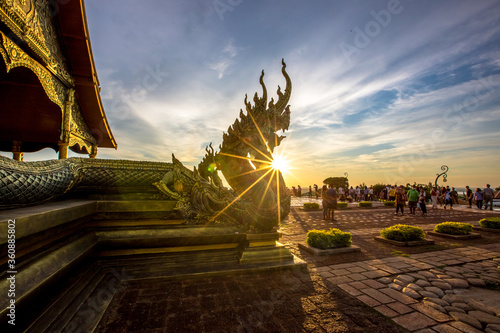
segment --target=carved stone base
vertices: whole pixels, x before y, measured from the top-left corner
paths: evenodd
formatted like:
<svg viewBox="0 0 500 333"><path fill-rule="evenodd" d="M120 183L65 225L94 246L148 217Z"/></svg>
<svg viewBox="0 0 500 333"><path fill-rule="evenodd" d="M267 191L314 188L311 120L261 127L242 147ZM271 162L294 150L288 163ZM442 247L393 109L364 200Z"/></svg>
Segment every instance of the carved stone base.
<svg viewBox="0 0 500 333"><path fill-rule="evenodd" d="M282 245L276 243L282 235L278 232L272 232L274 233L251 234L247 234L246 237L249 245L242 251L240 258L240 264L275 262L294 262L294 256Z"/></svg>

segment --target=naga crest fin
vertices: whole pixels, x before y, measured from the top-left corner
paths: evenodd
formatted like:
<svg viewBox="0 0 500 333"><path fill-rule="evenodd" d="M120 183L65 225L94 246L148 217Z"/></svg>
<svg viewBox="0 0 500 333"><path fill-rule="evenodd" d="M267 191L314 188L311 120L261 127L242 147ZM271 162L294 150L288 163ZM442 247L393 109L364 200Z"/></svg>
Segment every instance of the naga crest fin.
<svg viewBox="0 0 500 333"><path fill-rule="evenodd" d="M277 114L281 114L287 105L291 95L292 84L289 76L286 71L286 64L282 58L282 73L285 78L286 82L286 85L285 92L281 94L281 90L279 86L278 91L279 98L275 105L276 110Z"/></svg>

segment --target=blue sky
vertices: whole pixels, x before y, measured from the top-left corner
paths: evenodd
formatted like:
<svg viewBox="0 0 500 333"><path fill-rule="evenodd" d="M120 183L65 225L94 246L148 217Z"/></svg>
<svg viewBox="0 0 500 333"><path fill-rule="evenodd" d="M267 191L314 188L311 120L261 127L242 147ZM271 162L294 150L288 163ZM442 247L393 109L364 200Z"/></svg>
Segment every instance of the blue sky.
<svg viewBox="0 0 500 333"><path fill-rule="evenodd" d="M500 3L496 1L418 1L242 0L171 0L167 1L85 0L86 11L94 57L102 89L101 94L106 112L118 145L118 150L101 149L97 157L165 161L170 162L172 153L186 165L196 165L203 158L205 146L212 141L216 147L221 143L222 134L238 115L246 92L250 96L261 91L258 81L261 70L266 70L265 81L271 98L278 85L285 86L281 73L281 58L285 59L293 85L291 101L291 126L280 148L291 159L292 174L284 175L288 186L299 184L303 187L348 172L351 183L358 184L422 182L432 181L443 163L450 167L448 181L455 186L483 186L487 182L499 187L500 142Z"/></svg>

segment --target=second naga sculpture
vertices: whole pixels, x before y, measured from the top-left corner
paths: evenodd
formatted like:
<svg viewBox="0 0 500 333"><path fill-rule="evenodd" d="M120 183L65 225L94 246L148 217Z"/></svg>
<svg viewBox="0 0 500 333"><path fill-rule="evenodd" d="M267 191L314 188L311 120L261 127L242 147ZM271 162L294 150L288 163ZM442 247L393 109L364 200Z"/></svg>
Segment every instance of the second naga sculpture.
<svg viewBox="0 0 500 333"><path fill-rule="evenodd" d="M291 92L291 81L285 69L286 65L282 60L282 72L286 80L284 93L278 85L278 100L267 101L267 91L263 81L264 71L260 77L263 93L261 97L255 94L253 104L245 99L245 109L223 135L223 140L217 153L210 145L204 158L194 170L188 169L172 155L172 163L74 158L37 162L20 162L0 156L0 210L43 203L53 200L75 197L103 200L110 196L131 200L177 200L176 208L189 224L220 224L238 226L242 231L261 232L271 231L290 211L290 198L281 172L272 168L274 148L285 138L276 133L288 130L290 121L290 110L288 104ZM222 172L231 189L225 188L217 170Z"/></svg>
<svg viewBox="0 0 500 333"><path fill-rule="evenodd" d="M266 86L263 81L264 70L259 78L263 91L262 98L255 94L252 105L245 96L245 112L241 109L239 116L223 135L223 140L217 153L211 146L206 148L207 154L192 174L174 158L173 171L165 176L163 180L155 184L162 192L178 200L178 207L186 219L192 223L202 223L219 222L224 224L235 225L245 230L259 232L269 231L279 224L280 220L287 216L290 210L290 197L280 171L272 168L274 148L285 138L276 132L288 130L290 122L290 111L288 103L291 93L291 81L286 71L286 64L282 60L282 72L287 84L284 93L278 85L278 99L276 103L272 97L268 103ZM224 188L216 170L221 171L232 190Z"/></svg>

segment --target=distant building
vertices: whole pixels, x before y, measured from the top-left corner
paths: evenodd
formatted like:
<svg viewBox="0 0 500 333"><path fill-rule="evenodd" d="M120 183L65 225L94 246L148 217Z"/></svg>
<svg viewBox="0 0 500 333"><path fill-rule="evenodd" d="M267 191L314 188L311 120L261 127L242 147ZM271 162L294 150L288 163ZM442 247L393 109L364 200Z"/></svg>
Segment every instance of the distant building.
<svg viewBox="0 0 500 333"><path fill-rule="evenodd" d="M74 152L96 157L98 147L113 148L117 146L105 115L100 96L100 88L92 53L83 0L60 1L38 0L14 1L0 0L0 151L12 152L14 159L20 160L24 152L34 152L49 147L60 153L58 158L67 158L69 148Z"/></svg>

